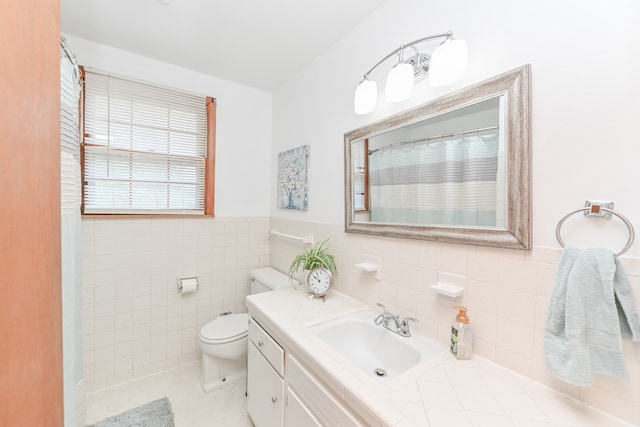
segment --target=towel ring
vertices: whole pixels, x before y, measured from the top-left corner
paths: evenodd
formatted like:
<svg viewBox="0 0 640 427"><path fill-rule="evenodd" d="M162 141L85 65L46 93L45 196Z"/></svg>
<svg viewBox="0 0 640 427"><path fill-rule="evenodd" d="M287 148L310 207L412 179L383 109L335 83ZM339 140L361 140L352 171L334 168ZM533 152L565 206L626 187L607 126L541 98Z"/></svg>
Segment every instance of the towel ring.
<svg viewBox="0 0 640 427"><path fill-rule="evenodd" d="M633 227L631 223L626 217L619 213L611 209L600 207L599 210L616 216L622 220L628 228L629 234L629 238L626 244L621 251L615 254L616 257L622 255L630 248L634 241L635 237L635 233ZM565 244L561 237L561 228L565 220L572 215L579 212L584 212L586 211L591 212L592 208L591 206L574 210L563 217L558 223L556 230L556 237L561 246L564 248Z"/></svg>

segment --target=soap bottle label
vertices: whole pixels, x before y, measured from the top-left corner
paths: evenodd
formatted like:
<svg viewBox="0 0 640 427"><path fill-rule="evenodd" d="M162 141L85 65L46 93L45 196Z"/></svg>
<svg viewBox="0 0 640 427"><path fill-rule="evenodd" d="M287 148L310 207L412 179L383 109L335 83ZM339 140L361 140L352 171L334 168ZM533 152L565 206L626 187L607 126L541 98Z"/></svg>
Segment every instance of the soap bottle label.
<svg viewBox="0 0 640 427"><path fill-rule="evenodd" d="M452 326L451 331L450 350L452 354L457 355L458 347L458 333L459 333L458 329Z"/></svg>

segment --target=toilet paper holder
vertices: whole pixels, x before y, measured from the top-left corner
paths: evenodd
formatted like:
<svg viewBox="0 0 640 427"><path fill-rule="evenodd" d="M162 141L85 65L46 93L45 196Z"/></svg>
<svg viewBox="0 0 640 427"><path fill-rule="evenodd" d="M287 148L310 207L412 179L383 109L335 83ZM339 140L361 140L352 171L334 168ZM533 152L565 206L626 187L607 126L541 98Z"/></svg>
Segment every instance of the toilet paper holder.
<svg viewBox="0 0 640 427"><path fill-rule="evenodd" d="M195 280L197 290L199 287L199 283L197 279L197 276L182 276L177 278L177 288L178 292L183 292L183 288L184 288L183 284L186 284L194 280Z"/></svg>

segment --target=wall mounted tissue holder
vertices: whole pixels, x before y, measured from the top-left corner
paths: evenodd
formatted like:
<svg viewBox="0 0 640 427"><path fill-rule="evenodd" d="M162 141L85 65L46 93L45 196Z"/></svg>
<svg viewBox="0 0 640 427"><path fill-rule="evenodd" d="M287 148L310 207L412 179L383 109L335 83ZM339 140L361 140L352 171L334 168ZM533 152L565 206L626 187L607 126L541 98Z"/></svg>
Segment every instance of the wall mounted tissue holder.
<svg viewBox="0 0 640 427"><path fill-rule="evenodd" d="M187 293L192 292L198 289L198 283L197 276L183 276L177 278L177 288L178 292L183 293Z"/></svg>

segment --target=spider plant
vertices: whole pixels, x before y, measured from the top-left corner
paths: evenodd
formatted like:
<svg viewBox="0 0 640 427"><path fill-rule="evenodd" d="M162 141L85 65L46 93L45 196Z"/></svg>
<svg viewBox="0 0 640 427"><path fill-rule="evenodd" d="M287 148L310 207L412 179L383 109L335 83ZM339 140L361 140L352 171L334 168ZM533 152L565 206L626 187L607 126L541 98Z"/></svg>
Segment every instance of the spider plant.
<svg viewBox="0 0 640 427"><path fill-rule="evenodd" d="M294 258L289 269L289 277L292 279L295 272L302 268L304 270L311 270L316 268L323 267L334 273L336 272L336 264L333 256L327 253L328 247L326 246L328 239L324 240L305 250Z"/></svg>

